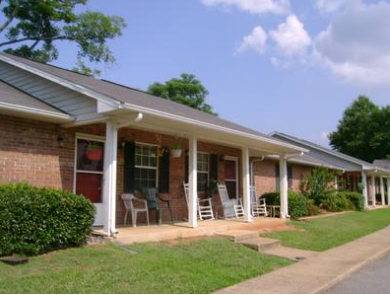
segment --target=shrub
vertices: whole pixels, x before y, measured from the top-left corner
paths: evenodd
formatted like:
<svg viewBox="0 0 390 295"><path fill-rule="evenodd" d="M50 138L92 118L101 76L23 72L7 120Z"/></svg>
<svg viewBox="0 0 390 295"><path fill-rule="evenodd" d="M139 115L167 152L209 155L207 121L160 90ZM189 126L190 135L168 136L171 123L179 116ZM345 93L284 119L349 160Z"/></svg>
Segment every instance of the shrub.
<svg viewBox="0 0 390 295"><path fill-rule="evenodd" d="M306 206L308 213L309 216L313 216L318 215L320 214L320 210L318 206L315 205L314 200L310 199L307 199Z"/></svg>
<svg viewBox="0 0 390 295"><path fill-rule="evenodd" d="M357 192L343 191L339 192L338 193L338 194L343 196L349 200L353 205L353 209L352 207L351 209L359 211L363 211L364 209L364 198L362 194Z"/></svg>
<svg viewBox="0 0 390 295"><path fill-rule="evenodd" d="M308 215L308 211L306 205L307 200L306 197L299 193L297 193L293 191L289 191L288 194L288 208L289 214L291 218L295 219L299 217L306 216ZM268 205L280 205L280 192L270 192L262 195L262 198L265 198L267 206Z"/></svg>
<svg viewBox="0 0 390 295"><path fill-rule="evenodd" d="M294 192L290 191L288 196L288 200L289 214L293 220L303 216L307 216L308 215L307 204L307 198L303 195L299 193Z"/></svg>
<svg viewBox="0 0 390 295"><path fill-rule="evenodd" d="M322 205L327 198L334 192L334 182L337 172L329 171L328 169L320 167L321 168L314 168L311 174L304 177L301 182L300 187L303 194L308 198L314 200L314 204L318 206Z"/></svg>
<svg viewBox="0 0 390 295"><path fill-rule="evenodd" d="M268 205L280 205L280 192L278 191L274 192L272 192L264 193L261 197L261 198L265 198L267 206Z"/></svg>
<svg viewBox="0 0 390 295"><path fill-rule="evenodd" d="M338 212L346 210L353 210L354 206L352 202L344 195L337 192L333 192L335 193L329 194L329 195L323 203L323 207L328 211L333 212Z"/></svg>
<svg viewBox="0 0 390 295"><path fill-rule="evenodd" d="M84 243L88 234L90 234L95 214L95 207L89 200L81 196L76 195L70 192L47 188L37 188L27 184L6 184L0 186L0 256L9 255L15 253L30 255L37 254L53 250L67 247L80 245Z"/></svg>

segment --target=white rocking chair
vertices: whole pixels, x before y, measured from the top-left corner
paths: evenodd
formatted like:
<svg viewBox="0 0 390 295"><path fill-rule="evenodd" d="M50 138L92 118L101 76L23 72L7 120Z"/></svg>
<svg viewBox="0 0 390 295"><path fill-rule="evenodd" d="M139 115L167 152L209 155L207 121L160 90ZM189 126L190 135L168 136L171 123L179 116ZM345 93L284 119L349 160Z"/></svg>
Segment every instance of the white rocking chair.
<svg viewBox="0 0 390 295"><path fill-rule="evenodd" d="M204 199L200 200L197 196L197 215L198 219L202 220L207 219L215 219L213 211L211 198ZM189 186L188 182L187 184L183 182L184 190L188 208L189 208Z"/></svg>
<svg viewBox="0 0 390 295"><path fill-rule="evenodd" d="M218 189L220 200L222 205L223 217L226 218L240 218L244 216L243 212L244 212L242 204L240 203L238 199L230 199L228 193L227 189L225 184L218 184Z"/></svg>
<svg viewBox="0 0 390 295"><path fill-rule="evenodd" d="M264 198L262 199L257 198L256 191L254 186L250 186L250 198L251 212L253 217L262 215L267 216L268 216L265 199Z"/></svg>

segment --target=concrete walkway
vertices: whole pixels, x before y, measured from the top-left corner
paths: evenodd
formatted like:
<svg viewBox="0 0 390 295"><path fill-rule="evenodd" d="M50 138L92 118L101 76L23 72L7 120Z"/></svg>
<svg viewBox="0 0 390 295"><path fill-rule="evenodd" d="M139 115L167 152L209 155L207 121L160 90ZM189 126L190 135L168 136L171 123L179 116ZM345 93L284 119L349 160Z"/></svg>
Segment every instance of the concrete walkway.
<svg viewBox="0 0 390 295"><path fill-rule="evenodd" d="M301 261L267 274L232 286L215 292L219 294L257 294L262 293L275 294L311 294L323 292L352 273L370 262L390 254L390 226L382 230L341 246L325 251Z"/></svg>

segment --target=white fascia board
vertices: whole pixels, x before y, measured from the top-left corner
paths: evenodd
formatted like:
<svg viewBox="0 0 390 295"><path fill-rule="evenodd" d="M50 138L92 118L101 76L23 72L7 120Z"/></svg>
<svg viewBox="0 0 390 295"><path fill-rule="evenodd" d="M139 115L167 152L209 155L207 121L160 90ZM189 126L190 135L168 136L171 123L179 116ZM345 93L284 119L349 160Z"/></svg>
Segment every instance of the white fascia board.
<svg viewBox="0 0 390 295"><path fill-rule="evenodd" d="M0 60L24 70L33 74L41 77L50 81L87 96L95 99L98 101L102 102L109 106L113 108L121 108L121 102L115 100L107 96L101 94L83 86L77 84L56 76L40 70L20 62L14 60L0 54Z"/></svg>
<svg viewBox="0 0 390 295"><path fill-rule="evenodd" d="M72 121L74 121L74 117L70 115L63 113L49 111L30 107L18 105L10 104L11 103L0 102L0 109L2 109L13 112L20 113L24 113L32 115L36 115L41 117L45 117L54 119L58 119L71 122Z"/></svg>
<svg viewBox="0 0 390 295"><path fill-rule="evenodd" d="M370 174L381 175L386 175L390 176L390 170L373 166L371 167L363 167L363 170L366 172Z"/></svg>
<svg viewBox="0 0 390 295"><path fill-rule="evenodd" d="M156 116L174 121L185 123L189 123L193 125L200 126L204 128L221 132L224 132L244 137L250 139L258 140L290 149L297 152L308 152L308 150L275 140L263 137L232 129L192 119L168 113L153 109L138 106L133 104L125 103L123 107L139 112Z"/></svg>

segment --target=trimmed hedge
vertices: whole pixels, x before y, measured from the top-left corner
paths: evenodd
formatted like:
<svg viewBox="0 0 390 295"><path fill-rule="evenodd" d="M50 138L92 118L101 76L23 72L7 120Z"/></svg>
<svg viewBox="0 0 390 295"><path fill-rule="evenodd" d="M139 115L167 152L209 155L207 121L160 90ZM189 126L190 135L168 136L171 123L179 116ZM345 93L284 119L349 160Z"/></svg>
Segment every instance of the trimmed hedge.
<svg viewBox="0 0 390 295"><path fill-rule="evenodd" d="M48 188L37 188L23 182L22 184L8 184L0 185L0 256L10 255L16 253L28 255L34 255L62 248L81 245L86 242L86 238L91 232L95 214L95 207L89 200L82 196L79 196L69 192Z"/></svg>

